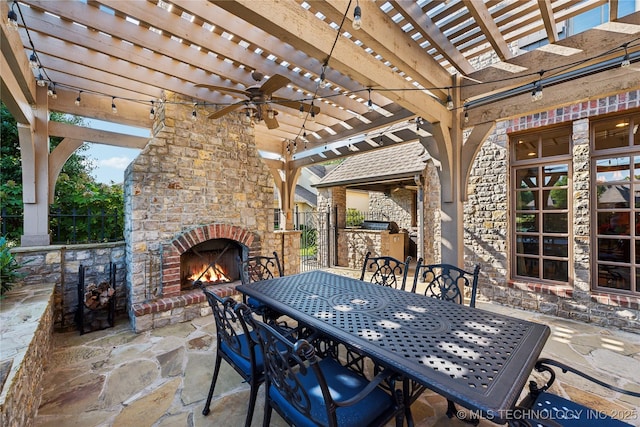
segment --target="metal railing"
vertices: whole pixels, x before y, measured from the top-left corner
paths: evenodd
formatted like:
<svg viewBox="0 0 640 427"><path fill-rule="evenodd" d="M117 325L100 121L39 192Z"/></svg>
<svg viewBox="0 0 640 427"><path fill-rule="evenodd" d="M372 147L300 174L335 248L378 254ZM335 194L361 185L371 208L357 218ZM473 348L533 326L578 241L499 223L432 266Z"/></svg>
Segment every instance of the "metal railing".
<svg viewBox="0 0 640 427"><path fill-rule="evenodd" d="M73 244L106 242L123 240L124 224L124 219L121 212L107 212L103 209L99 211L92 211L89 207L86 211L82 211L74 209L70 212L64 212L60 209L51 209L49 213L49 228L51 236L51 244ZM23 212L13 212L9 213L3 208L1 212L1 219L0 223L2 235L11 240L19 241L23 233Z"/></svg>

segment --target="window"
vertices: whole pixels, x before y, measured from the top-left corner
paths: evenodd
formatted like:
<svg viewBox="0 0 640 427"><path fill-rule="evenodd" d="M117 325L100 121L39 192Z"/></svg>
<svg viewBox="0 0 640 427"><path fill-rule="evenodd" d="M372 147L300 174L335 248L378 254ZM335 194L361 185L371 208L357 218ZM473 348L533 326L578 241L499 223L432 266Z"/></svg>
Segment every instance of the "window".
<svg viewBox="0 0 640 427"><path fill-rule="evenodd" d="M591 222L597 225L593 227L594 257L594 275L593 288L597 290L627 293L640 293L640 130L640 114L631 114L593 122L591 126L593 151L592 172L594 179L594 216Z"/></svg>
<svg viewBox="0 0 640 427"><path fill-rule="evenodd" d="M566 284L569 280L570 232L571 225L569 187L571 179L570 128L557 128L541 132L512 136L511 143L513 160L511 171L511 187L513 212L512 227L514 237L513 244L514 252L512 269L514 278Z"/></svg>

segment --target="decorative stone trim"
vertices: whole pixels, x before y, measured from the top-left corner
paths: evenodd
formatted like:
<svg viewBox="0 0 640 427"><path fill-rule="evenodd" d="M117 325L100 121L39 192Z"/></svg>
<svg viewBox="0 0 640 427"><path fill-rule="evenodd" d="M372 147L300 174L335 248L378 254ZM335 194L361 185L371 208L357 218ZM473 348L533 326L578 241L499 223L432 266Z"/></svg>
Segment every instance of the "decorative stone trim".
<svg viewBox="0 0 640 427"><path fill-rule="evenodd" d="M609 305L623 307L636 310L640 310L640 298L629 296L609 294L592 293L591 298L593 302Z"/></svg>
<svg viewBox="0 0 640 427"><path fill-rule="evenodd" d="M526 282L511 280L507 281L507 287L514 289L525 291L531 291L542 294L552 295L564 298L573 298L573 288L565 285L557 285L532 282Z"/></svg>

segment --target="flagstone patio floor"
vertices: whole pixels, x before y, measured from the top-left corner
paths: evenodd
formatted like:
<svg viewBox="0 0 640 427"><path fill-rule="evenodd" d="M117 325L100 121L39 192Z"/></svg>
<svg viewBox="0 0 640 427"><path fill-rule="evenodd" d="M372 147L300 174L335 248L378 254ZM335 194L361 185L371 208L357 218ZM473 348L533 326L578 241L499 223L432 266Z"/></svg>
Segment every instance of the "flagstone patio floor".
<svg viewBox="0 0 640 427"><path fill-rule="evenodd" d="M126 319L117 322L115 327L82 335L77 332L55 333L52 352L45 369L43 397L34 424L39 427L104 426L158 427L243 426L250 388L224 360L209 415L203 416L202 411L211 379L215 354L215 324L211 315L191 321L137 334L132 331ZM487 303L478 303L479 308L550 325L552 332L541 355L565 362L610 383L640 392L640 335L611 328L605 328ZM640 399L622 396L594 385L574 375L557 372L559 378L554 386L554 391L594 408L625 419L633 425L640 426ZM412 407L416 427L467 425L446 417L446 399L427 390ZM252 426L262 426L264 394L261 386ZM274 412L271 425L275 427L286 426L285 422ZM496 425L490 421L481 420L480 426Z"/></svg>

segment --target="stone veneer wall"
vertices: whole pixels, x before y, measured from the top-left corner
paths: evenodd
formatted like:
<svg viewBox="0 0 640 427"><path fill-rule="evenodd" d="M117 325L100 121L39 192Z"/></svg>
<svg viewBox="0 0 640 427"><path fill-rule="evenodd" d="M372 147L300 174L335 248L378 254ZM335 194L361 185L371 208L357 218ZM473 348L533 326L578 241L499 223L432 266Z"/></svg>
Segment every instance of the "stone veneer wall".
<svg viewBox="0 0 640 427"><path fill-rule="evenodd" d="M483 145L474 163L468 190L469 198L465 205L464 225L465 263L468 267L477 262L482 264L479 292L482 297L495 302L605 326L614 326L636 332L640 331L640 310L638 298L593 292L590 288L591 275L590 252L590 185L589 120L603 114L640 107L640 90L617 95L542 112L498 123L496 129ZM556 286L532 282L509 280L510 270L508 202L508 133L562 123L567 124L573 127L573 234L574 276L572 286Z"/></svg>
<svg viewBox="0 0 640 427"><path fill-rule="evenodd" d="M64 246L56 245L37 247L20 247L11 249L19 264L24 264L20 271L26 275L23 280L24 286L39 285L43 283L52 283L55 287L52 307L54 319L54 326L57 330L66 331L76 329L75 314L78 304L78 285L80 264L85 267L85 283L96 282L109 279L109 264L113 262L116 266L116 314L126 313L127 299L127 290L125 284L125 251L124 242L108 243L84 244Z"/></svg>
<svg viewBox="0 0 640 427"><path fill-rule="evenodd" d="M200 295L182 294L173 274L163 275L163 262L176 263L175 254L185 249L172 250L183 243L180 239L217 227L242 231L243 236L251 235L251 251L269 253L279 249L273 228L274 181L267 167L260 157L256 147L253 126L242 124L242 113L235 112L216 120L208 120L206 111L200 110L197 121L191 121L193 104L188 100L168 93L166 101L158 107L154 124L154 136L125 172L125 233L130 312L131 323L136 331L184 320L184 308L190 304L200 305ZM135 325L138 319L145 325Z"/></svg>
<svg viewBox="0 0 640 427"><path fill-rule="evenodd" d="M41 401L44 371L52 346L54 310L54 283L44 283L24 285L13 289L4 296L0 309L0 318L3 338L0 364L7 375L0 384L0 426L32 427Z"/></svg>
<svg viewBox="0 0 640 427"><path fill-rule="evenodd" d="M407 189L401 189L389 195L379 192L369 192L369 212L373 219L382 219L396 222L399 227L409 230L413 227L411 223L412 217L411 213L413 209L414 197L415 192ZM381 217L383 213L386 217Z"/></svg>

